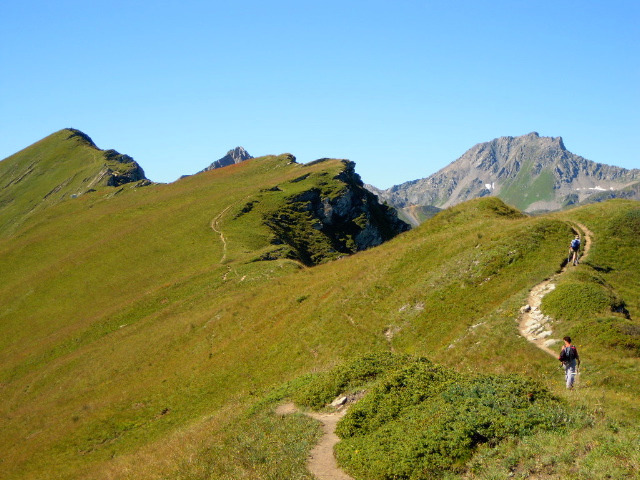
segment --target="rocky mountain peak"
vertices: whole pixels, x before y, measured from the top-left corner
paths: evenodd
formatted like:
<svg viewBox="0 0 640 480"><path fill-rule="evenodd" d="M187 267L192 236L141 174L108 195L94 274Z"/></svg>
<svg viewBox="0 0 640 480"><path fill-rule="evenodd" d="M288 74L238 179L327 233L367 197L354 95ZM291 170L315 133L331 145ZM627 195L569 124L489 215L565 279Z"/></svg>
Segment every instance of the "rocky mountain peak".
<svg viewBox="0 0 640 480"><path fill-rule="evenodd" d="M239 146L235 148L230 150L229 150L225 156L215 161L208 167L202 171L207 171L239 163L254 158L243 147Z"/></svg>
<svg viewBox="0 0 640 480"><path fill-rule="evenodd" d="M245 160L253 158L242 146L239 146L227 152L227 156L229 156L237 163L238 163Z"/></svg>
<svg viewBox="0 0 640 480"><path fill-rule="evenodd" d="M428 177L392 187L384 191L372 190L382 199L399 209L407 210L417 207L432 207L445 208L473 198L488 196L497 196L511 205L528 212L554 210L584 202L602 198L604 191L610 196L623 196L631 199L628 190L640 180L640 170L632 170L596 163L574 154L567 150L561 137L544 137L535 132L516 137L506 136L475 145L454 162Z"/></svg>

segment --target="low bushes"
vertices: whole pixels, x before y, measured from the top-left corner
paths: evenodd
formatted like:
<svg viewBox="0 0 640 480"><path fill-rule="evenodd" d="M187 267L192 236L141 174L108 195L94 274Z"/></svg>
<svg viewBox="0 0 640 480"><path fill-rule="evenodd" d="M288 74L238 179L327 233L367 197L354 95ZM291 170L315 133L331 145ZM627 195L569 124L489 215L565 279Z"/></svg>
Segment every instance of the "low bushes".
<svg viewBox="0 0 640 480"><path fill-rule="evenodd" d="M367 395L351 407L335 431L343 440L336 446L336 454L340 464L356 478L379 479L408 479L431 478L462 471L478 446L485 444L494 445L507 438L524 436L540 431L565 430L570 418L566 404L535 382L517 375L497 375L473 376L459 373L432 363L425 358L381 354L361 358L316 377L297 394L298 399L306 399L306 404L320 406L346 391L337 385L351 390L369 384Z"/></svg>
<svg viewBox="0 0 640 480"><path fill-rule="evenodd" d="M347 364L342 364L326 372L316 375L312 381L293 395L294 401L299 405L319 409L333 400L339 394L362 388L371 382L377 379L379 375L398 368L405 363L409 361L411 357L407 355L395 355L385 352L381 352L360 357Z"/></svg>

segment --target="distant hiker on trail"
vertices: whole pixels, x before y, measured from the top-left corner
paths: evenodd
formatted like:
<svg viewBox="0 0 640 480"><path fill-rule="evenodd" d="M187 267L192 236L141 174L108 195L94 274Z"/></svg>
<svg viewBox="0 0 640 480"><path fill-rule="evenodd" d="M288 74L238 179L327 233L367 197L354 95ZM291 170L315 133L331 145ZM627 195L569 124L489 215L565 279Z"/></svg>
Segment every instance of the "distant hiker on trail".
<svg viewBox="0 0 640 480"><path fill-rule="evenodd" d="M567 389L572 389L574 384L576 373L577 375L577 368L580 364L580 359L576 347L571 343L571 339L568 335L563 338L564 342L564 346L561 351L558 359L562 362L565 370L566 385Z"/></svg>
<svg viewBox="0 0 640 480"><path fill-rule="evenodd" d="M568 260L568 263L571 263L573 260L573 265L578 265L578 259L579 251L581 243L579 235L576 235L574 239L571 241Z"/></svg>

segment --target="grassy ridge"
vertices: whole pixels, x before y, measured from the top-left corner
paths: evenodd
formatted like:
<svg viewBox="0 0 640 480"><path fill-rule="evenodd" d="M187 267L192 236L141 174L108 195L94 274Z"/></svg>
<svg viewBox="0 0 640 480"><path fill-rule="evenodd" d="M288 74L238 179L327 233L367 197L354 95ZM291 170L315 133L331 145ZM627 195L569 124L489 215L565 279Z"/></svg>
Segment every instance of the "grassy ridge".
<svg viewBox="0 0 640 480"><path fill-rule="evenodd" d="M168 419L179 417L180 407L172 409L170 398L183 396L187 417L205 406L207 390L216 386L203 386L203 379L175 388L184 375L192 375L189 359L193 353L182 348L196 337L201 356L194 362L200 369L223 363L228 339L237 337L243 323L232 322L213 333L217 313L208 310L229 295L231 306L251 286L300 267L291 261L247 263L256 253L247 243L254 244L261 231L251 224L247 230L252 235L236 236L232 228L225 232L228 243L226 262L237 267L220 264L224 251L219 237L211 230L211 221L230 206L237 207L248 195L299 175L300 165L287 165L287 158L273 157L246 166L186 179L172 186L154 186L111 197L109 193L96 192L50 208L40 221L22 232L21 241L5 240L1 243L3 288L0 294L2 309L1 381L12 393L2 409L14 419L6 428L16 433L29 432L9 448L8 457L44 466L56 463L51 448L59 452L62 469L72 469L79 453L104 459L111 454L98 448L126 438L136 443L147 437L149 429L167 429L173 424L160 414L168 408L174 413ZM26 409L39 421L32 428L20 413ZM205 389L199 402L190 400L189 389ZM323 170L339 172L342 164L330 161ZM215 372L214 383L224 381L228 374ZM124 398L118 389L129 383ZM224 285L225 273L231 282Z"/></svg>
<svg viewBox="0 0 640 480"><path fill-rule="evenodd" d="M259 260L278 246L271 243L273 232L259 220L290 195L315 183L321 174L332 180L345 165L336 161L307 166L292 164L287 156L258 159L184 179L171 185L126 189L117 195L101 190L50 207L0 241L0 370L3 461L0 466L2 478L40 478L53 471L57 478L265 478L278 478L277 462L297 471L316 433L308 424L290 428L301 447L280 462L275 450L269 459L258 453L276 440L267 434L276 423L266 409L251 421L241 413L275 385L315 370L323 370L361 353L395 351L421 355L458 370L485 373L518 372L554 387L561 384L555 364L516 334L515 318L529 288L558 269L572 230L559 216L527 218L493 198L477 200L446 211L413 230L377 248L311 269L289 259ZM597 236L590 260L634 320L638 317L635 259L623 264L601 244L610 212L605 203L565 214L588 225ZM637 386L617 388L637 374L637 359L628 355L610 362L607 347L595 338L585 348L594 372L586 398L590 402L607 395L606 415L623 418L622 406L632 405ZM614 205L617 212L633 212L637 204L630 202ZM501 469L501 457L481 461ZM629 255L638 258L637 246L628 241ZM215 221L226 242L211 228ZM618 430L626 435L630 427L623 425ZM627 373L615 373L624 364ZM631 277L631 288L622 284Z"/></svg>
<svg viewBox="0 0 640 480"><path fill-rule="evenodd" d="M138 166L128 157L122 162L123 156L112 150L106 151L98 149L89 137L74 129L64 129L49 136L0 162L0 235L6 236L16 231L17 227L30 218L37 219L40 212L50 206L84 193L105 186L114 175L124 177L131 174Z"/></svg>

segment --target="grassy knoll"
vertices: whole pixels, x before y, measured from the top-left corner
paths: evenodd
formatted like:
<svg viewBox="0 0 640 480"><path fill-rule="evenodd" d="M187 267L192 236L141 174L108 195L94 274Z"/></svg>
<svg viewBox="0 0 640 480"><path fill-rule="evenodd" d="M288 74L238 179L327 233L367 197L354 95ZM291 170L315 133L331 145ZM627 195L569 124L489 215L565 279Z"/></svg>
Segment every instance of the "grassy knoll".
<svg viewBox="0 0 640 480"><path fill-rule="evenodd" d="M517 335L516 317L529 289L559 269L571 231L565 218L584 222L596 235L590 260L574 271L595 270L618 306L624 304L632 323L638 320L637 245L612 223L614 214L634 216L637 202L599 204L553 216L526 217L492 197L451 208L381 246L308 269L296 260L273 254L284 245L273 243L274 231L262 221L304 188L340 189L334 181L345 165L335 160L302 167L284 156L262 158L183 179L173 184L122 190L117 196L108 187L47 207L0 240L0 418L2 423L0 477L9 479L72 478L306 478L304 460L318 434L315 424L301 414L283 419L271 413L276 402L293 396L312 380L310 373L326 371L367 353L395 352L421 357L465 375L463 397L474 388L472 379L482 375L517 374L586 411L591 423L576 424L584 433L570 438L580 469L594 463L603 473L613 439L620 442L620 452L633 454L633 410L638 393L637 358L628 345L600 342L589 324L597 318L563 319L558 328L575 334L587 369L579 390L567 397L556 362ZM563 440L554 430L542 429L522 438L508 433L488 450L483 442L455 459L454 475L481 476L480 471L531 472L542 458L534 447L553 437L558 447ZM565 457L543 467L555 475L570 463ZM514 459L505 445L515 446L520 455ZM631 461L618 467L637 473ZM617 242L615 251L605 242ZM623 260L615 252L628 252Z"/></svg>

